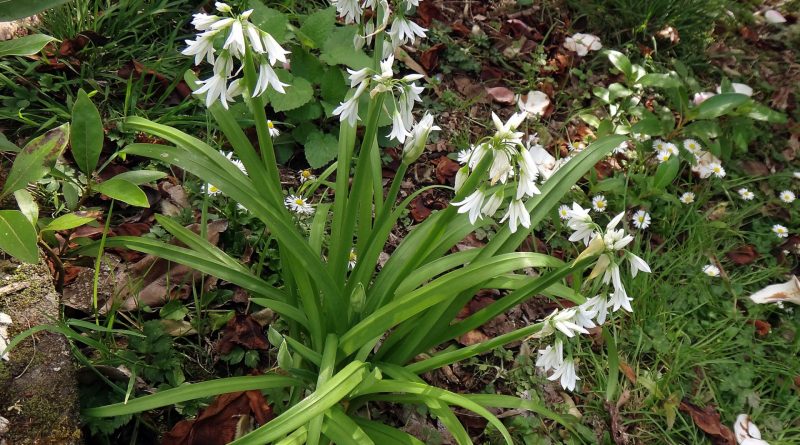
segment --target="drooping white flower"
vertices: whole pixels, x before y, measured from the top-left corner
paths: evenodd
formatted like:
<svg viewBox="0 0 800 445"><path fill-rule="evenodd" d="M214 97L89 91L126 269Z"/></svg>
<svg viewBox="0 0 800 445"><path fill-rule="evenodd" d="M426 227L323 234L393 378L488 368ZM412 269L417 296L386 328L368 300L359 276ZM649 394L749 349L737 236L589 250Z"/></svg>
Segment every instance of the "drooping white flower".
<svg viewBox="0 0 800 445"><path fill-rule="evenodd" d="M269 120L268 119L267 124L270 136L274 138L280 135L280 131L275 125L273 121Z"/></svg>
<svg viewBox="0 0 800 445"><path fill-rule="evenodd" d="M414 41L416 37L424 38L426 34L427 29L422 27L402 16L396 16L393 20L389 34L392 39L393 46L397 47Z"/></svg>
<svg viewBox="0 0 800 445"><path fill-rule="evenodd" d="M400 112L396 110L393 114L392 124L392 128L390 134L388 135L388 139L396 139L399 143L403 143L409 134L404 123Z"/></svg>
<svg viewBox="0 0 800 445"><path fill-rule="evenodd" d="M285 88L290 85L281 82L277 75L270 65L266 63L262 63L259 68L259 72L257 82L253 94L255 96L259 96L265 93L270 85L278 92L285 95Z"/></svg>
<svg viewBox="0 0 800 445"><path fill-rule="evenodd" d="M203 13L194 14L191 23L197 31L205 31L210 29L213 24L220 20L220 17Z"/></svg>
<svg viewBox="0 0 800 445"><path fill-rule="evenodd" d="M216 34L216 31L208 31L198 35L195 40L185 40L185 42L188 46L180 52L184 55L193 56L195 65L199 65L204 58L209 64L213 64L215 60L214 58L215 50L213 46L213 39Z"/></svg>
<svg viewBox="0 0 800 445"><path fill-rule="evenodd" d="M292 211L298 214L303 215L309 215L314 213L314 209L308 201L304 198L300 196L294 195L289 195L284 202L287 208Z"/></svg>
<svg viewBox="0 0 800 445"><path fill-rule="evenodd" d="M481 218L481 211L485 197L483 190L477 190L462 200L457 202L452 202L453 205L459 207L458 213L468 213L469 217L470 223L474 225L478 218Z"/></svg>
<svg viewBox="0 0 800 445"><path fill-rule="evenodd" d="M704 266L702 270L704 274L705 274L710 277L718 277L720 274L720 270L717 266L712 264L707 264L709 265Z"/></svg>
<svg viewBox="0 0 800 445"><path fill-rule="evenodd" d="M636 255L630 252L626 252L626 255L629 261L632 278L637 276L638 272L651 273L651 270L649 266L643 259Z"/></svg>
<svg viewBox="0 0 800 445"><path fill-rule="evenodd" d="M538 169L534 161L527 150L522 150L519 156L519 162L518 162L520 173L518 183L516 198L518 200L526 196L530 197L541 193L535 182L538 176Z"/></svg>
<svg viewBox="0 0 800 445"><path fill-rule="evenodd" d="M441 131L440 127L434 124L434 116L427 112L412 129L404 145L403 154L403 160L408 164L418 159L424 150L428 137L432 131Z"/></svg>
<svg viewBox="0 0 800 445"><path fill-rule="evenodd" d="M298 174L298 177L301 183L301 184L306 182L308 181L312 181L316 179L316 177L311 169L303 169L305 170L301 170Z"/></svg>
<svg viewBox="0 0 800 445"><path fill-rule="evenodd" d="M503 201L504 197L501 189L493 194L491 196L485 203L481 210L481 214L491 217L496 213Z"/></svg>
<svg viewBox="0 0 800 445"><path fill-rule="evenodd" d="M628 297L628 296L624 288L620 286L614 289L612 293L608 302L609 307L611 307L613 312L615 312L621 308L622 309L630 313L633 312L631 304L632 298Z"/></svg>
<svg viewBox="0 0 800 445"><path fill-rule="evenodd" d="M574 337L577 333L588 334L589 332L583 327L575 323L575 317L577 313L577 308L571 308L560 310L556 309L552 314L545 318L545 323L561 332L568 337Z"/></svg>
<svg viewBox="0 0 800 445"><path fill-rule="evenodd" d="M518 98L517 104L520 111L525 113L529 116L542 116L545 112L550 103L549 97L544 93L540 91L533 90L528 92L524 100L522 96Z"/></svg>
<svg viewBox="0 0 800 445"><path fill-rule="evenodd" d="M576 53L577 55L582 57L588 54L589 51L596 51L602 48L602 45L598 37L590 34L577 33L572 36L566 38L563 45L567 49Z"/></svg>
<svg viewBox="0 0 800 445"><path fill-rule="evenodd" d="M568 205L564 204L560 206L559 205L558 212L559 216L561 220L566 220L570 218L569 214L570 210Z"/></svg>
<svg viewBox="0 0 800 445"><path fill-rule="evenodd" d="M634 213L632 222L635 227L643 230L648 228L651 222L651 218L649 214L645 210L641 210L641 209Z"/></svg>
<svg viewBox="0 0 800 445"><path fill-rule="evenodd" d="M563 361L563 343L560 339L556 339L554 346L548 345L542 350L538 350L538 355L535 366L542 369L545 372L558 368Z"/></svg>
<svg viewBox="0 0 800 445"><path fill-rule="evenodd" d="M742 200L748 201L754 199L755 196L754 193L747 188L741 188L737 190L737 192Z"/></svg>
<svg viewBox="0 0 800 445"><path fill-rule="evenodd" d="M290 53L282 47L269 33L262 33L262 42L264 46L269 59L270 65L275 65L275 63L279 61L285 64L288 60L285 56Z"/></svg>
<svg viewBox="0 0 800 445"><path fill-rule="evenodd" d="M607 317L608 311L608 301L604 295L596 295L595 297L589 298L586 302L581 305L586 311L590 311L595 313L597 325L603 325Z"/></svg>
<svg viewBox="0 0 800 445"><path fill-rule="evenodd" d="M223 45L223 49L228 50L233 57L241 58L245 52L245 38L244 38L242 22L239 20L234 20L232 23L230 32L227 39Z"/></svg>
<svg viewBox="0 0 800 445"><path fill-rule="evenodd" d="M492 185L499 181L505 184L509 177L513 175L513 167L508 152L501 150L495 150L493 161L489 171L489 175Z"/></svg>
<svg viewBox="0 0 800 445"><path fill-rule="evenodd" d="M629 142L627 141L623 141L616 147L612 150L613 155L614 154L623 154L628 150L629 146Z"/></svg>
<svg viewBox="0 0 800 445"><path fill-rule="evenodd" d="M796 198L796 197L795 193L789 190L784 190L779 193L779 199L785 203L793 203Z"/></svg>
<svg viewBox="0 0 800 445"><path fill-rule="evenodd" d="M202 85L193 93L197 95L206 94L205 102L207 107L211 107L216 100L220 100L224 108L228 109L228 104L231 100L227 92L226 76L220 74L216 74L205 80L196 81L198 85Z"/></svg>
<svg viewBox="0 0 800 445"><path fill-rule="evenodd" d="M596 195L592 200L592 208L597 212L603 212L608 208L608 203L604 195Z"/></svg>
<svg viewBox="0 0 800 445"><path fill-rule="evenodd" d="M373 70L367 67L357 70L346 69L349 74L348 78L350 81L350 85L352 89L369 79L369 77L373 72Z"/></svg>
<svg viewBox="0 0 800 445"><path fill-rule="evenodd" d="M581 380L576 374L575 363L571 360L566 360L558 367L548 379L552 381L559 380L562 387L566 390L573 391L576 387L577 380Z"/></svg>
<svg viewBox="0 0 800 445"><path fill-rule="evenodd" d="M624 229L612 230L614 229L607 229L605 234L603 236L603 240L607 249L613 251L618 251L623 249L634 240L634 237L630 235L626 235Z"/></svg>
<svg viewBox="0 0 800 445"><path fill-rule="evenodd" d="M226 13L230 13L232 11L232 7L229 5L223 2L215 2L215 8L220 12Z"/></svg>
<svg viewBox="0 0 800 445"><path fill-rule="evenodd" d="M519 224L527 229L531 227L530 215L527 210L522 200L514 199L510 204L506 213L501 220L500 223L502 223L509 219L509 226L511 233L515 233Z"/></svg>
<svg viewBox="0 0 800 445"><path fill-rule="evenodd" d="M569 237L569 241L574 242L580 240L582 240L586 246L592 237L596 227L592 220L588 209L584 209L573 201L572 207L569 211L567 226L575 232Z"/></svg>
<svg viewBox="0 0 800 445"><path fill-rule="evenodd" d="M695 198L695 194L692 192L685 192L680 196L679 200L684 204L690 204L694 202Z"/></svg>
<svg viewBox="0 0 800 445"><path fill-rule="evenodd" d="M789 233L787 228L785 226L778 224L776 224L772 226L772 231L777 237L782 238L787 238Z"/></svg>
<svg viewBox="0 0 800 445"><path fill-rule="evenodd" d="M360 4L360 0L331 0L331 3L336 7L338 16L342 18L346 24L351 24L360 22L362 14L362 10Z"/></svg>

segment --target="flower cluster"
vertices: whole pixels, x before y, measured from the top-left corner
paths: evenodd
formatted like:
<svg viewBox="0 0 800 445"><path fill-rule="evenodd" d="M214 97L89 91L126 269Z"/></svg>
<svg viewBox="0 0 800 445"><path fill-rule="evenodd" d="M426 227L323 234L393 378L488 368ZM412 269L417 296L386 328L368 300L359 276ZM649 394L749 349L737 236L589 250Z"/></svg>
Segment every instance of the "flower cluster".
<svg viewBox="0 0 800 445"><path fill-rule="evenodd" d="M280 93L285 93L286 84L282 83L272 67L278 62L287 63L287 52L272 36L249 21L252 9L237 15L232 13L231 6L218 1L215 5L218 12L223 13L226 17L202 13L194 14L192 24L199 33L194 40L186 40L187 46L181 54L195 56L195 64L200 64L204 59L213 66L213 74L210 78L196 82L201 86L194 94L206 94L205 104L209 107L217 100L225 107L244 91L241 78L232 79L241 71L246 52L250 49L258 69L257 81L253 91L249 93L253 96L259 96L265 93L269 87ZM214 43L218 36L224 36L224 42L220 49L216 48ZM236 59L240 62L239 68L234 72Z"/></svg>
<svg viewBox="0 0 800 445"><path fill-rule="evenodd" d="M384 56L391 54L394 50L402 45L412 42L418 37L425 38L427 30L404 16L419 5L419 0L402 0L396 3L398 9L394 17L388 0L332 0L331 3L335 5L339 17L347 24L358 24L362 27L364 35L355 35L355 46L360 48L366 43L370 43L376 32L382 29L389 28L388 35L392 44L384 49ZM364 14L364 10L372 9L376 13L379 8L381 14ZM378 23L379 15L382 20ZM391 18L391 26L388 25Z"/></svg>
<svg viewBox="0 0 800 445"><path fill-rule="evenodd" d="M624 212L617 215L608 223L604 230L592 220L589 211L574 202L571 208L565 206L559 207L559 212L567 221L567 226L574 231L569 241L583 241L587 248L578 258L598 255L589 279L600 277L604 286L611 285L613 291L608 295L600 293L578 306L565 309L558 309L545 318L542 329L532 337L541 338L556 334L571 338L578 334L588 334L590 329L604 324L609 314L621 309L632 313L631 300L623 284L621 271L623 262L627 260L631 276L635 277L639 272L650 273L650 267L642 258L625 249L635 239L621 228L617 228L624 216ZM544 372L554 371L548 378L552 380L559 380L562 387L569 390L574 390L578 379L574 361L570 356L565 360L563 352L563 339L557 338L553 346L540 350L536 365Z"/></svg>

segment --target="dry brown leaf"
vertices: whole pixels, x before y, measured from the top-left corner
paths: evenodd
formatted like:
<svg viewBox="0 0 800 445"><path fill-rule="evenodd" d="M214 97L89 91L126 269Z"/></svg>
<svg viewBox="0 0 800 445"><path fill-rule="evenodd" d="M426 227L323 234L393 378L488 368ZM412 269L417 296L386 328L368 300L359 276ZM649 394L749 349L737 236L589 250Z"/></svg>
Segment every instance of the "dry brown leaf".
<svg viewBox="0 0 800 445"><path fill-rule="evenodd" d="M249 315L245 314L236 314L233 318L228 321L223 334L219 341L217 348L220 354L229 354L235 346L241 346L247 349L254 350L268 350L270 346L261 324L255 319Z"/></svg>
<svg viewBox="0 0 800 445"><path fill-rule="evenodd" d="M702 409L699 407L685 400L680 402L679 410L689 414L696 426L709 435L714 443L718 445L736 445L735 437L732 431L726 426L721 423L720 414L713 405L709 405Z"/></svg>
<svg viewBox="0 0 800 445"><path fill-rule="evenodd" d="M736 264L740 265L744 265L749 264L756 260L760 256L754 245L743 245L732 250L725 255L732 261Z"/></svg>
<svg viewBox="0 0 800 445"><path fill-rule="evenodd" d="M635 372L631 367L630 365L625 362L621 362L620 361L619 366L623 373L629 381L635 385L637 381L637 377Z"/></svg>
<svg viewBox="0 0 800 445"><path fill-rule="evenodd" d="M490 338L480 330L475 329L468 332L457 338L458 343L464 346L469 346L485 342L490 340Z"/></svg>
<svg viewBox="0 0 800 445"><path fill-rule="evenodd" d="M506 87L500 86L496 87L486 88L488 95L496 102L502 104L509 105L515 103L515 96L512 90Z"/></svg>

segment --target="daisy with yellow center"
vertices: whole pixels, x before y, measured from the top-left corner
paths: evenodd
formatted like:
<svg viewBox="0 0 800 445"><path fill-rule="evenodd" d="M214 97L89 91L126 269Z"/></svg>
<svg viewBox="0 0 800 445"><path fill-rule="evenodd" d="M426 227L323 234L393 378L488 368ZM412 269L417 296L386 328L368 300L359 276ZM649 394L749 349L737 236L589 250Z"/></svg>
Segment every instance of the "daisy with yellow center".
<svg viewBox="0 0 800 445"><path fill-rule="evenodd" d="M267 124L269 131L269 133L271 137L276 137L280 135L280 131L276 128L273 122L274 121L269 120L268 119Z"/></svg>
<svg viewBox="0 0 800 445"><path fill-rule="evenodd" d="M690 204L694 202L695 198L695 194L692 192L685 192L680 196L679 200L684 204Z"/></svg>
<svg viewBox="0 0 800 445"><path fill-rule="evenodd" d="M289 195L285 200L285 204L288 209L298 214L303 215L309 215L314 213L314 209L306 199L300 196L294 195Z"/></svg>
<svg viewBox="0 0 800 445"><path fill-rule="evenodd" d="M301 183L304 183L308 181L315 180L316 178L311 169L304 169L299 172L299 178Z"/></svg>
<svg viewBox="0 0 800 445"><path fill-rule="evenodd" d="M737 192L741 198L742 199L746 201L749 201L755 198L753 197L755 196L753 192L746 188L741 188L737 190Z"/></svg>
<svg viewBox="0 0 800 445"><path fill-rule="evenodd" d="M692 139L686 139L683 143L684 148L693 155L698 156L698 155L702 149L702 148L698 142Z"/></svg>
<svg viewBox="0 0 800 445"><path fill-rule="evenodd" d="M599 212L603 212L606 210L607 206L607 201L603 195L596 195L592 200L592 206L595 211Z"/></svg>
<svg viewBox="0 0 800 445"><path fill-rule="evenodd" d="M659 163L663 163L669 160L671 156L671 152L665 149L666 150L661 150L657 153L656 157L659 162Z"/></svg>
<svg viewBox="0 0 800 445"><path fill-rule="evenodd" d="M569 215L570 209L566 204L559 206L558 212L560 219L565 220L569 219Z"/></svg>
<svg viewBox="0 0 800 445"><path fill-rule="evenodd" d="M216 195L222 192L219 188L212 184L207 184L206 186L206 190L209 195Z"/></svg>
<svg viewBox="0 0 800 445"><path fill-rule="evenodd" d="M725 177L726 173L724 168L720 164L716 162L713 162L709 164L708 168L716 177L721 178Z"/></svg>
<svg viewBox="0 0 800 445"><path fill-rule="evenodd" d="M716 266L712 264L707 264L709 265L704 266L702 270L704 274L705 274L710 277L718 277L720 274L720 269Z"/></svg>
<svg viewBox="0 0 800 445"><path fill-rule="evenodd" d="M785 190L781 192L780 191L779 198L785 203L792 203L796 198L796 197L795 193L789 190Z"/></svg>
<svg viewBox="0 0 800 445"><path fill-rule="evenodd" d="M775 224L774 226L773 224L772 230L775 235L780 238L787 238L789 233L787 228L784 226L779 224Z"/></svg>
<svg viewBox="0 0 800 445"><path fill-rule="evenodd" d="M652 146L654 150L660 152L665 150L666 146L666 142L660 139L657 139L653 141Z"/></svg>
<svg viewBox="0 0 800 445"><path fill-rule="evenodd" d="M649 214L644 210L638 210L633 216L633 225L637 228L643 230L648 228L651 222L651 218Z"/></svg>

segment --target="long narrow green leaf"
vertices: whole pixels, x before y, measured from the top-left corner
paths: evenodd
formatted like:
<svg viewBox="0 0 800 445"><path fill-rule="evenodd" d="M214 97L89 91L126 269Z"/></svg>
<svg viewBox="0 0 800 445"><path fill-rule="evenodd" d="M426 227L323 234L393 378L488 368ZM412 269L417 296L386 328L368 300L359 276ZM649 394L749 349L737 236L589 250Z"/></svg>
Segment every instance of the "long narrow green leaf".
<svg viewBox="0 0 800 445"><path fill-rule="evenodd" d="M403 431L391 427L379 422L369 420L359 417L353 417L353 420L360 426L363 431L367 433L374 442L381 445L424 445L424 443L418 439Z"/></svg>
<svg viewBox="0 0 800 445"><path fill-rule="evenodd" d="M317 381L317 387L322 386L333 374L335 365L336 353L338 346L338 339L335 334L329 334L326 338L323 351L322 358L319 364L319 373ZM318 445L324 419L324 416L318 416L311 421L308 426L308 445Z"/></svg>
<svg viewBox="0 0 800 445"><path fill-rule="evenodd" d="M325 413L322 428L325 435L338 445L376 445L368 434L364 432L356 422L344 412L341 408L334 406Z"/></svg>
<svg viewBox="0 0 800 445"><path fill-rule="evenodd" d="M229 445L260 445L274 441L305 425L315 417L324 413L352 392L362 381L368 373L366 364L362 362L351 362L323 385L303 400L293 406L276 418L248 434L234 441Z"/></svg>
<svg viewBox="0 0 800 445"><path fill-rule="evenodd" d="M179 224L171 218L163 215L156 214L155 217L157 222L162 226L179 241L186 245L190 249L196 251L200 255L213 257L218 262L240 270L247 270L243 266L223 251L203 237Z"/></svg>
<svg viewBox="0 0 800 445"><path fill-rule="evenodd" d="M124 402L105 406L85 409L81 414L88 417L113 417L136 413L206 397L240 391L257 390L286 387L300 386L303 384L299 380L289 377L273 375L233 377L188 384Z"/></svg>

